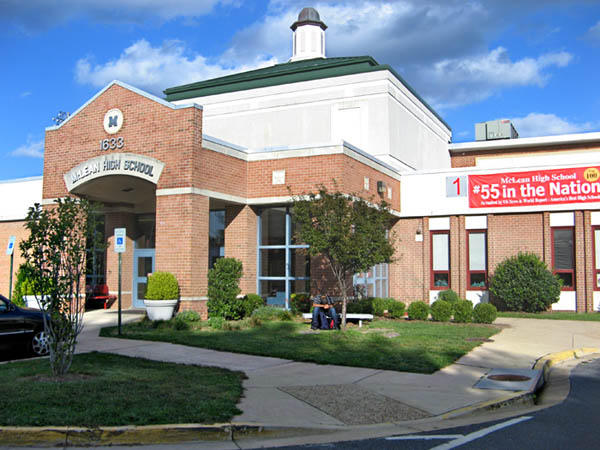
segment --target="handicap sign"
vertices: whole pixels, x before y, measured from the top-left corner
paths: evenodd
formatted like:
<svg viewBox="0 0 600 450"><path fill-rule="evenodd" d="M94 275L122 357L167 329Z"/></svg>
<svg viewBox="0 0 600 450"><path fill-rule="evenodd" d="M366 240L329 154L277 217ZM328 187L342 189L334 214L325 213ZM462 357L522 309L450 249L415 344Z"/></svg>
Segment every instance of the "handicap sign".
<svg viewBox="0 0 600 450"><path fill-rule="evenodd" d="M117 253L124 253L126 250L126 228L115 228L114 231L115 240L114 251Z"/></svg>
<svg viewBox="0 0 600 450"><path fill-rule="evenodd" d="M7 248L6 253L6 255L13 255L15 242L16 242L16 236L10 236L9 239Z"/></svg>

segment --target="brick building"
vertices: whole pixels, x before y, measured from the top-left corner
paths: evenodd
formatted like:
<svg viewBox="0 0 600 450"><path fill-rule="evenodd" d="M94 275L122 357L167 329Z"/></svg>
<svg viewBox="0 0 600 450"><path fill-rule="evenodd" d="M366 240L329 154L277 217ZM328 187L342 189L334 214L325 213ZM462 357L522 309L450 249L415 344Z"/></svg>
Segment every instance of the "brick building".
<svg viewBox="0 0 600 450"><path fill-rule="evenodd" d="M372 295L393 297L401 301L434 300L439 291L450 287L475 302L488 301L487 279L501 260L520 251L534 251L563 279L566 285L555 310L599 311L600 254L595 253L600 236L600 168L596 164L600 150L600 133L451 144L451 130L441 117L392 69L368 57L325 58L325 25L315 11L308 7L293 25L293 55L289 63L168 89L164 100L115 80L61 124L47 129L43 178L0 182L0 193L12 202L0 205L0 242L12 235L24 238L23 220L27 207L36 201L46 205L67 194L100 201L108 250L91 256L97 263L88 275L88 284L107 284L113 294L117 286L117 256L112 250L115 228L127 228L126 252L123 258L123 306L142 308L147 274L157 270L174 272L181 286L181 308L206 312L207 272L218 256L237 257L243 264L242 292L262 294L268 304L285 307L293 292L333 290L331 276L318 259L309 260L292 239L293 220L289 208L292 196L316 190L316 186L388 200L397 219L393 230L397 237L396 261L355 276L354 282ZM9 280L1 278L0 291L6 294ZM8 273L6 258L0 262L1 273Z"/></svg>

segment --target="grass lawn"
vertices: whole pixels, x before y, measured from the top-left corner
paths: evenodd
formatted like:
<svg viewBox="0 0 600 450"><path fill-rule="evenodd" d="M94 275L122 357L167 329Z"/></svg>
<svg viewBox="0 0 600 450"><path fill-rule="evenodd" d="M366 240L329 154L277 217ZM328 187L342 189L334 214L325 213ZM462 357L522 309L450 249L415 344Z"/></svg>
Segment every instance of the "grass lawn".
<svg viewBox="0 0 600 450"><path fill-rule="evenodd" d="M193 322L188 330L177 330L167 322L156 327L148 320L123 326L123 338L168 342L225 351L283 358L300 361L421 373L432 373L450 364L500 330L492 326L422 322L410 322L403 320L378 320L360 330L356 327L345 332L335 331L324 331L310 332L308 324L290 321L265 321L259 326L226 331L209 328L206 323ZM101 336L110 337L117 335L116 326L101 330Z"/></svg>
<svg viewBox="0 0 600 450"><path fill-rule="evenodd" d="M164 363L141 359L101 353L75 355L73 366L63 381L51 378L49 364L46 359L14 362L0 365L0 383L2 390L0 397L0 426L66 426L71 425L89 427L120 425L140 425L186 423L203 423L207 424L230 421L233 416L242 413L235 407L242 394L242 384L243 374L222 369Z"/></svg>
<svg viewBox="0 0 600 450"><path fill-rule="evenodd" d="M549 320L564 320L587 321L600 321L600 313L588 313L566 312L544 312L536 313L514 312L498 312L498 317L521 318L546 319Z"/></svg>

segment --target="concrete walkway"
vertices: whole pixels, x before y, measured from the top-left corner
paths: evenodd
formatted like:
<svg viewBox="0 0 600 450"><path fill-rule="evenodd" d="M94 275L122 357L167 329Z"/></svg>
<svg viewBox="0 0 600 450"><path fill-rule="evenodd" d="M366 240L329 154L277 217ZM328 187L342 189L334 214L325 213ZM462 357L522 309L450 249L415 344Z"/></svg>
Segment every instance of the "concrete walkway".
<svg viewBox="0 0 600 450"><path fill-rule="evenodd" d="M86 314L84 331L80 336L77 352L86 352L94 350L169 362L206 365L244 371L248 378L244 381L245 395L238 407L244 412L233 421L281 427L328 428L333 430L387 423L397 423L446 416L454 411L504 399L516 393L502 389L478 389L473 386L492 369L531 369L537 359L547 354L579 347L600 347L600 322L586 322L499 318L496 324L506 327L489 342L483 344L450 366L431 375L295 362L283 359L237 354L171 344L98 337L100 327L117 324L117 314L112 311L95 311ZM123 317L123 323L140 318L143 312L128 311Z"/></svg>

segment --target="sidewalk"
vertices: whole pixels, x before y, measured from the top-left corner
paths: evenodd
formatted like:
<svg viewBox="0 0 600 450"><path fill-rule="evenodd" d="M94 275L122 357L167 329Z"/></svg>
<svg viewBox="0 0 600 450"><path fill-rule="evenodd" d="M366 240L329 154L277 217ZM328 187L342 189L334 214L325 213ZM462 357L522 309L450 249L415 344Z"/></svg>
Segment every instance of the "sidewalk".
<svg viewBox="0 0 600 450"><path fill-rule="evenodd" d="M531 370L537 359L548 354L580 347L600 347L600 322L584 322L500 318L494 323L506 327L492 338L493 342L483 344L451 365L431 375L295 362L283 359L237 354L171 344L98 337L100 327L117 324L117 314L113 311L96 311L86 314L86 327L80 337L77 349L79 353L94 350L170 362L206 365L244 371L248 377L244 382L245 393L239 407L244 412L233 421L277 427L323 428L346 430L350 427L441 418L467 411L483 403L499 401L522 394L513 390L475 388L475 384L493 369ZM128 311L123 315L123 323L140 317L144 312Z"/></svg>

